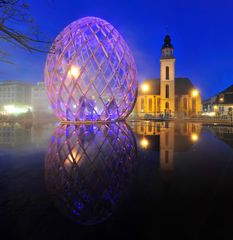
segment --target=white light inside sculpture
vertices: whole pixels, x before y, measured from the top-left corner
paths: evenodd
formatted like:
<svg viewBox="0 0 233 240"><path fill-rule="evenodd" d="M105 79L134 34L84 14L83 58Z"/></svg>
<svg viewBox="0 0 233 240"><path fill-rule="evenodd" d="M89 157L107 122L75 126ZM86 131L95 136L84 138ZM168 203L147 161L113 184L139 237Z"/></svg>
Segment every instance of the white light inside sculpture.
<svg viewBox="0 0 233 240"><path fill-rule="evenodd" d="M80 73L80 71L78 67L76 66L71 66L70 72L72 77L76 79L79 77Z"/></svg>
<svg viewBox="0 0 233 240"><path fill-rule="evenodd" d="M128 45L118 31L109 23L102 19L94 17L87 17L78 20L67 26L57 37L54 42L52 47L53 51L49 53L46 61L45 72L45 86L54 112L59 119L66 121L112 121L123 120L129 115L133 108L136 100L138 86L136 65Z"/></svg>

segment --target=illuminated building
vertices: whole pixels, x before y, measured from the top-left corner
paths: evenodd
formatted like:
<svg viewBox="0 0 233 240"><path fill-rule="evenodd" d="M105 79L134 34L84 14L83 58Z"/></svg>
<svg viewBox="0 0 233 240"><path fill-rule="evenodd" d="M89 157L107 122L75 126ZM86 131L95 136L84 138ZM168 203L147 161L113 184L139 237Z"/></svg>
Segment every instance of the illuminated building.
<svg viewBox="0 0 233 240"><path fill-rule="evenodd" d="M175 77L175 63L176 59L174 56L174 50L170 37L166 34L162 48L162 55L160 59L160 78L150 79L145 79L139 87L139 92L134 112L138 116L142 117L149 116L147 117L170 116L175 116L180 117L197 115L201 113L202 103L200 92L199 92L188 78L179 78Z"/></svg>
<svg viewBox="0 0 233 240"><path fill-rule="evenodd" d="M227 88L216 95L204 101L203 102L203 114L206 115L221 116L229 117L231 118L232 113L233 115L233 84Z"/></svg>
<svg viewBox="0 0 233 240"><path fill-rule="evenodd" d="M0 83L0 110L2 114L15 114L26 113L27 111L31 111L31 91L32 85L15 81L5 81Z"/></svg>
<svg viewBox="0 0 233 240"><path fill-rule="evenodd" d="M67 121L113 121L125 119L131 112L134 106L137 94L137 74L136 65L133 57L127 44L118 31L109 23L102 19L94 17L85 17L74 22L69 25L58 35L53 44L52 49L52 53L48 53L45 69L45 85L53 111L60 120Z"/></svg>

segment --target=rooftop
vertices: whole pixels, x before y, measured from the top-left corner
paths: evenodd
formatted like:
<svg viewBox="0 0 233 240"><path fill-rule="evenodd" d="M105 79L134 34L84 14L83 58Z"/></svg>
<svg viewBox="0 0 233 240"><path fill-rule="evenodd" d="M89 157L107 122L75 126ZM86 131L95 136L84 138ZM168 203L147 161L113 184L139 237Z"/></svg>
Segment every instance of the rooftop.
<svg viewBox="0 0 233 240"><path fill-rule="evenodd" d="M195 87L189 78L175 78L175 94L178 95L185 95L190 94L190 93ZM158 78L154 78L150 79L145 79L143 83L148 84L149 86L149 90L145 93L148 95L159 95L160 93L160 79ZM146 94L142 91L141 87L139 90L139 94L141 95Z"/></svg>

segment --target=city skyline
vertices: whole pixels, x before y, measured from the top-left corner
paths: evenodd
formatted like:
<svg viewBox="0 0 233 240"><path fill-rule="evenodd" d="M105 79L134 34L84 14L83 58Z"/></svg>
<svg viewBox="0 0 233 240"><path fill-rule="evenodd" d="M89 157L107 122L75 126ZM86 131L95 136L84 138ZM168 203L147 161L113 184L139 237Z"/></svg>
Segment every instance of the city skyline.
<svg viewBox="0 0 233 240"><path fill-rule="evenodd" d="M69 0L65 6L61 1L44 1L37 3L30 1L31 7L31 13L40 27L40 30L53 40L62 29L71 22L79 18L86 16L97 16L105 19L115 26L123 36L131 49L135 58L139 74L139 82L141 82L146 78L150 78L159 77L159 61L163 39L166 33L170 34L175 49L176 65L176 77L189 77L200 91L204 99L205 99L223 90L232 84L233 74L232 68L233 56L233 51L230 46L233 39L233 23L231 13L233 8L233 4L228 1L197 1L188 4L184 1L165 1L167 2L158 1L155 3L148 1L137 1L124 3L123 1L92 1L91 4ZM29 53L21 49L16 49L6 43L2 45L11 54L10 59L15 64L8 64L2 63L0 70L0 80L16 80L34 83L44 80L43 76L46 54L36 53Z"/></svg>

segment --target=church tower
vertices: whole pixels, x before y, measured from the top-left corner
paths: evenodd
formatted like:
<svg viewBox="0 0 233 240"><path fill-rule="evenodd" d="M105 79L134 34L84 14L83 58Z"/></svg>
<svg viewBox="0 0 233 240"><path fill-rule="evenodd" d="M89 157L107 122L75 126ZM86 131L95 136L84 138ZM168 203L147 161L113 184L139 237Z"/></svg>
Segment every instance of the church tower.
<svg viewBox="0 0 233 240"><path fill-rule="evenodd" d="M162 47L162 55L160 59L160 109L161 113L166 114L170 114L174 117L175 109L175 60L176 60L173 54L174 53L174 49L171 43L171 39L169 35L166 35L164 39L164 43Z"/></svg>

